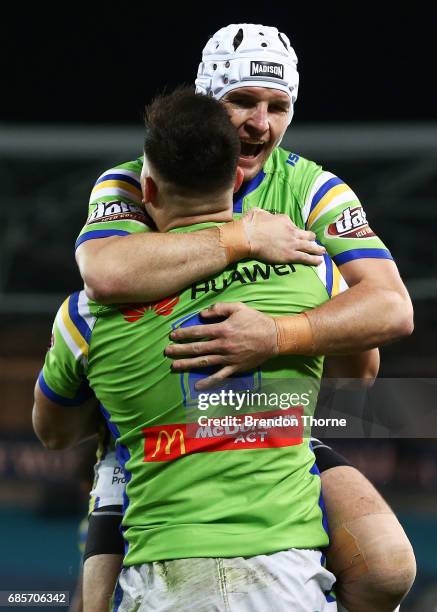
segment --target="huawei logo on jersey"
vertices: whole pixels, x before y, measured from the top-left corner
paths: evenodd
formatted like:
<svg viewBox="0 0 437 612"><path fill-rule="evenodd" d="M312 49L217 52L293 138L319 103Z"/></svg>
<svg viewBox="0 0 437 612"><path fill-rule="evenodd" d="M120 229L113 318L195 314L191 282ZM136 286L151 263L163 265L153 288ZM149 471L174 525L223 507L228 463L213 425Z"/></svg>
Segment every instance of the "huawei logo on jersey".
<svg viewBox="0 0 437 612"><path fill-rule="evenodd" d="M123 306L119 309L124 318L128 322L133 323L141 319L147 311L153 311L156 315L163 316L169 316L179 301L179 296L170 296L158 302L153 302L141 305L136 304Z"/></svg>
<svg viewBox="0 0 437 612"><path fill-rule="evenodd" d="M370 228L367 221L365 212L361 206L353 208L346 208L336 220L336 221L329 225L327 229L327 235L332 237L349 238L370 238L375 236L374 232Z"/></svg>

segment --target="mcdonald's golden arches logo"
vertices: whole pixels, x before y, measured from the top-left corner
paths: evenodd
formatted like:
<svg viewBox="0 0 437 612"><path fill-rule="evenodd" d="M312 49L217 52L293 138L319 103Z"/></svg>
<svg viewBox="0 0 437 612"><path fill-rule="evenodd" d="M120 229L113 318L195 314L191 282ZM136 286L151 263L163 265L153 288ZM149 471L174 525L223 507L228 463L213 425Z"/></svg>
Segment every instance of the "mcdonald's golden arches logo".
<svg viewBox="0 0 437 612"><path fill-rule="evenodd" d="M156 441L155 451L152 456L153 459L158 453L161 449L161 445L163 437L165 436L167 441L166 440L164 451L164 455L170 455L173 443L175 442L177 434L179 434L179 443L180 455L186 454L184 435L182 429L177 428L170 434L167 430L163 429L160 430Z"/></svg>

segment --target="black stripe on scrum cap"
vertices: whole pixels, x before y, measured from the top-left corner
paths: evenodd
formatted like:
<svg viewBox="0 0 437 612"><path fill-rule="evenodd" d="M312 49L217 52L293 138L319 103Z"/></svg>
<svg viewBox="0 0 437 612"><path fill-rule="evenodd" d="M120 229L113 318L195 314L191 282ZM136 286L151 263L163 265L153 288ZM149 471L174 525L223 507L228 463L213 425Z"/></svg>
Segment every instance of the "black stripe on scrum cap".
<svg viewBox="0 0 437 612"><path fill-rule="evenodd" d="M286 43L282 37L280 32L278 32L278 36L280 40L284 46L287 51L288 51L288 48Z"/></svg>
<svg viewBox="0 0 437 612"><path fill-rule="evenodd" d="M239 47L243 39L243 30L240 28L235 36L233 40L233 42L234 52Z"/></svg>

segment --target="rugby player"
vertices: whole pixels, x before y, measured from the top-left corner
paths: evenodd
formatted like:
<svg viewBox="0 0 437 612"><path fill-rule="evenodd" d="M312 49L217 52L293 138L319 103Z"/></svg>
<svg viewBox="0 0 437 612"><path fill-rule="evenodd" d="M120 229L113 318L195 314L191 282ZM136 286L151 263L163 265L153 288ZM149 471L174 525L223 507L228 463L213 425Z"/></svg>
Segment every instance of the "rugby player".
<svg viewBox="0 0 437 612"><path fill-rule="evenodd" d="M273 28L249 24L234 24L217 32L205 47L196 83L199 91L214 96L225 104L242 142L240 165L244 171L244 185L234 198L234 218L256 206L289 216L277 230L279 239L271 249L272 260L316 263L323 250L311 245L312 231L336 262L351 289L308 314L311 329L310 345L295 349L324 354L355 352L412 333L412 310L410 300L388 251L368 226L363 208L354 193L338 178L296 154L280 149L278 145L292 117L298 89L297 60L287 37ZM89 295L104 302L160 299L194 282L199 282L199 292L206 289L205 278L223 269L227 261L216 232L205 230L187 235L161 235L150 231L141 204L139 177L142 159L106 171L97 182L91 196L88 221L78 240L77 258ZM328 503L330 490L336 494L335 504L328 504L339 519L332 522L341 534L351 533L359 555L395 557L403 550L404 536L390 510L367 480L355 469L334 460L322 476ZM169 347L167 354L176 358L173 367L182 369L214 363L223 366L220 376L245 369L257 358L264 359L272 342L273 327L257 325L253 310L239 306L217 304L209 316L226 315L226 322L208 331L216 345L203 342ZM377 606L376 602L397 602L408 589L414 575L414 563L403 573L386 564L375 563L375 572L369 560L367 570L353 580L359 605ZM356 376L356 370L344 370L353 362L339 358L331 361L331 375ZM174 340L195 339L200 330L183 329L177 332ZM371 544L372 554L363 548ZM369 534L378 534L378 543Z"/></svg>
<svg viewBox="0 0 437 612"><path fill-rule="evenodd" d="M309 441L300 428L275 435L270 431L237 426L234 432L200 426L196 380L202 372L177 373L164 353L170 331L199 320L199 312L217 302L216 292L196 293L195 284L159 302L121 306L103 306L86 298L84 290L69 296L59 310L54 326L54 341L37 384L34 421L37 434L47 442L51 430L68 422L61 404L77 404L75 422L83 415L83 435L90 434L89 423L93 424L92 408L84 402L83 388L89 384L116 440L116 453L126 475L123 527L126 551L114 598L114 610L125 611L157 609L172 610L337 610L336 600L330 593L336 577L324 567L324 556L319 549L328 543L319 475ZM224 250L230 252L239 239L250 249L243 227L232 220L232 191L240 185L244 174L238 167L240 148L239 138L223 106L213 99L185 89L157 99L147 110L144 168L142 178L146 209L160 232L196 232L206 224L220 235ZM278 326L276 356L261 369L255 368L234 380L233 387L263 391L270 389L317 391L323 360L321 356L296 356L280 341L284 314L306 312L345 288L334 264L331 273L339 279L335 287L331 287L326 269L302 265L269 265L247 258L210 277L217 288L221 287L220 300L246 301L257 308L259 325L271 321ZM261 412L276 417L278 412L262 405ZM260 408L246 407L244 413L260 412ZM290 406L287 414L299 414ZM198 116L206 119L199 127ZM244 278L252 279L247 287Z"/></svg>

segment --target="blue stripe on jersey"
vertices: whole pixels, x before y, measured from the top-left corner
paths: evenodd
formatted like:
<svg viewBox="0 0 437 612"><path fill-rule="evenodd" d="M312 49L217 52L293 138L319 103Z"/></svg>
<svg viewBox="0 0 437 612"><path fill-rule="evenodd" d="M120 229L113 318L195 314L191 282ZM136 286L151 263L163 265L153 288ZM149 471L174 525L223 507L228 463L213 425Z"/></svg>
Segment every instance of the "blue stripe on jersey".
<svg viewBox="0 0 437 612"><path fill-rule="evenodd" d="M38 382L41 390L48 399L63 406L77 406L81 404L92 395L92 392L88 385L87 381L84 381L78 390L74 398L66 398L58 394L51 389L47 384L44 378L42 369L38 378Z"/></svg>
<svg viewBox="0 0 437 612"><path fill-rule="evenodd" d="M93 239L97 239L104 238L116 235L121 236L129 235L130 232L123 230L110 229L106 230L97 230L91 231L81 235L76 241L75 246L75 250L83 243L89 240Z"/></svg>
<svg viewBox="0 0 437 612"><path fill-rule="evenodd" d="M320 488L319 505L322 515L322 525L329 538L329 531L327 515L326 509L322 494L322 490ZM316 463L315 462L310 470L310 474L316 475L320 477L320 473ZM310 441L310 447L312 451L312 445Z"/></svg>
<svg viewBox="0 0 437 612"><path fill-rule="evenodd" d="M126 470L125 466L126 462L130 459L130 455L129 451L125 445L121 444L117 444L115 449L116 457L122 468L125 474L126 479L126 483L130 481L131 477L130 472ZM107 427L117 442L121 434L118 428L115 423L111 421L111 417L108 411L101 402L100 405L100 409L102 413L106 423Z"/></svg>
<svg viewBox="0 0 437 612"><path fill-rule="evenodd" d="M334 177L322 185L313 197L310 207L310 214L312 211L325 194L333 187L340 184L344 184L344 181L337 177Z"/></svg>
<svg viewBox="0 0 437 612"><path fill-rule="evenodd" d="M95 184L96 185L102 182L109 180L118 180L126 182L131 184L137 188L141 191L141 185L139 181L127 175L116 173L112 173L110 174L106 174L99 178Z"/></svg>
<svg viewBox="0 0 437 612"><path fill-rule="evenodd" d="M117 579L117 581L114 593L113 600L113 612L118 612L120 606L122 601L123 595L123 591L119 583L119 579Z"/></svg>
<svg viewBox="0 0 437 612"><path fill-rule="evenodd" d="M234 194L233 199L234 203L233 208L233 213L242 213L243 200L248 194L252 192L260 185L266 175L262 169L256 176L245 185L242 186L237 193Z"/></svg>
<svg viewBox="0 0 437 612"><path fill-rule="evenodd" d="M111 420L109 412L108 412L104 406L100 402L100 409L104 417L107 426L116 441L120 436L120 433L117 427Z"/></svg>
<svg viewBox="0 0 437 612"><path fill-rule="evenodd" d="M330 592L325 590L324 595L327 602L328 603L332 603L337 601L335 596L332 591ZM326 555L323 553L321 553L320 563L322 567L326 568Z"/></svg>
<svg viewBox="0 0 437 612"><path fill-rule="evenodd" d="M372 248L368 249L355 249L343 252L337 255L332 258L334 262L337 266L357 259L364 258L388 259L393 260L391 253L386 249L381 249Z"/></svg>
<svg viewBox="0 0 437 612"><path fill-rule="evenodd" d="M330 257L330 256L325 253L323 256L326 267L326 287L328 294L330 298L332 297L333 279L333 268L332 261Z"/></svg>
<svg viewBox="0 0 437 612"><path fill-rule="evenodd" d="M131 481L131 473L127 470L125 466L127 462L131 457L128 449L125 445L116 443L116 457L123 470L126 480L126 486ZM105 419L108 429L116 440L120 437L120 433L116 425L111 420L110 414L100 402L100 409ZM123 514L124 514L130 502L126 492L126 487L125 487L123 495ZM125 537L125 555L127 554L129 545ZM124 538L124 527L121 530Z"/></svg>
<svg viewBox="0 0 437 612"><path fill-rule="evenodd" d="M70 297L68 305L69 316L81 335L85 340L87 344L89 344L91 337L92 332L88 325L86 321L80 314L78 308L79 294L82 292L77 292L73 293Z"/></svg>

